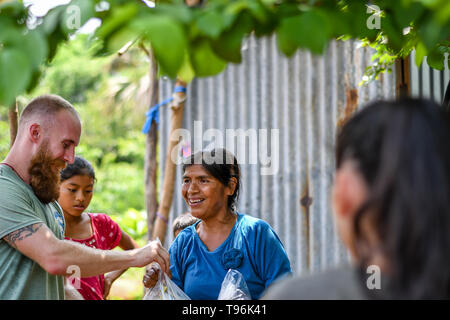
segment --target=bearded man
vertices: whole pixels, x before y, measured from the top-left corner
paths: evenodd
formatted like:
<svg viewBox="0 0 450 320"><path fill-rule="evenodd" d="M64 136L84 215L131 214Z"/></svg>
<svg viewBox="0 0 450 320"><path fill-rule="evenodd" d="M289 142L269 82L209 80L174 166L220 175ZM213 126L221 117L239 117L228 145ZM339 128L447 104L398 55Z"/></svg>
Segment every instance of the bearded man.
<svg viewBox="0 0 450 320"><path fill-rule="evenodd" d="M26 106L20 117L17 137L7 156L0 165L0 299L64 299L64 276L72 275L75 269L79 271L78 277L88 277L130 267L142 267L154 261L158 262L167 273L169 269L169 254L159 243L155 241L142 248L120 252L95 249L64 239L65 224L62 210L56 201L59 195L59 171L74 160L75 147L78 145L81 133L81 122L78 114L71 104L59 96L51 95L44 95L33 100Z"/></svg>

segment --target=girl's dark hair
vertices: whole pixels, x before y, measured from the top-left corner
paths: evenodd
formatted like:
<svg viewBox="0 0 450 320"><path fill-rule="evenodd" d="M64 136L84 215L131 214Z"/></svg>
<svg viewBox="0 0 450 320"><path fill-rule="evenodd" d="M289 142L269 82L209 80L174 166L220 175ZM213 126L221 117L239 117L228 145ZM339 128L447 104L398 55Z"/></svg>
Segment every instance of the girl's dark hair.
<svg viewBox="0 0 450 320"><path fill-rule="evenodd" d="M73 163L68 165L67 165L65 169L61 170L60 174L60 178L61 182L70 178L76 175L87 175L95 180L96 180L95 176L95 172L90 162L83 158L76 156Z"/></svg>
<svg viewBox="0 0 450 320"><path fill-rule="evenodd" d="M219 180L224 186L228 186L231 178L235 177L237 181L234 193L228 199L228 206L234 213L236 210L236 206L239 195L241 180L240 168L234 155L225 149L221 148L218 148L207 151L200 151L186 158L183 162L183 173L185 172L186 168L192 165L199 164L215 178Z"/></svg>
<svg viewBox="0 0 450 320"><path fill-rule="evenodd" d="M362 231L361 222L364 216L371 222L381 243L380 249L388 264L387 283L386 298L416 299L439 298L450 298L450 149L448 144L450 140L449 120L447 114L432 101L416 99L405 99L396 101L378 101L370 104L359 112L343 126L337 138L336 163L338 168L348 159L354 160L369 186L369 198L356 214L354 224L356 241L356 249L362 257L360 271L364 279L361 284L366 285L367 275L366 270L371 250L360 250L369 244Z"/></svg>

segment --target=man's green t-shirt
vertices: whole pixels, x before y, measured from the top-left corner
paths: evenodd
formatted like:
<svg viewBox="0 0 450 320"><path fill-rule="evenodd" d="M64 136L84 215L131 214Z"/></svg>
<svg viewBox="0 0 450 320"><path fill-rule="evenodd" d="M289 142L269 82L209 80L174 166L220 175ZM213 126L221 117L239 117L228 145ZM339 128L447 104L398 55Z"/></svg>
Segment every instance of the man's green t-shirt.
<svg viewBox="0 0 450 320"><path fill-rule="evenodd" d="M1 164L0 169L0 299L18 299L47 300L64 299L64 277L49 274L37 263L30 259L8 244L3 238L14 231L38 223L44 223L55 235L59 239L64 239L65 222L60 206L55 202L45 205L36 197L31 187L27 184L8 166Z"/></svg>

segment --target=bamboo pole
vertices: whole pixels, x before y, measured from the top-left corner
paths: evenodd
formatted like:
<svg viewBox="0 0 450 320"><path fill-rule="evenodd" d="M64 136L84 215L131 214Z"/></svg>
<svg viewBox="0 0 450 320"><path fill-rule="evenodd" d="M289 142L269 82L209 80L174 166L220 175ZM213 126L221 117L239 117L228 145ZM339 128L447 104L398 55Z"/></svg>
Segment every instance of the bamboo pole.
<svg viewBox="0 0 450 320"><path fill-rule="evenodd" d="M160 204L158 208L157 215L153 232L153 239L159 238L162 244L164 244L165 237L167 229L169 215L172 202L176 171L176 164L171 161L174 150L178 145L179 141L171 139L172 133L178 129L180 129L182 124L184 107L184 101L187 95L183 92L174 93L174 99L171 108L172 108L169 141L166 158L165 167L165 173ZM202 0L185 0L185 2L188 6L193 7L202 3ZM178 78L176 81L176 86L186 87L186 83Z"/></svg>
<svg viewBox="0 0 450 320"><path fill-rule="evenodd" d="M157 125L154 120L146 138L146 146L144 170L145 172L145 196L147 216L147 236L149 240L152 238L155 218L158 209L157 192L157 168L158 170L157 154L158 134ZM149 75L150 79L150 94L149 105L152 106L157 104L159 96L159 80L157 76L157 64L152 49L147 50L142 45L142 48L146 53L150 61Z"/></svg>
<svg viewBox="0 0 450 320"><path fill-rule="evenodd" d="M396 94L397 98L401 98L410 96L411 92L410 73L410 60L409 56L404 58L397 59L395 63L396 81Z"/></svg>
<svg viewBox="0 0 450 320"><path fill-rule="evenodd" d="M17 104L15 101L10 107L8 113L9 124L10 132L10 148L12 147L16 138L18 130L18 113Z"/></svg>
<svg viewBox="0 0 450 320"><path fill-rule="evenodd" d="M179 141L174 139L170 138L165 163L165 172L161 198L161 201L159 205L153 235L153 239L159 238L162 244L164 244L165 237L167 229L167 225L168 219L173 197L174 184L176 176L176 165L172 160L171 156L174 149L178 147ZM170 133L170 137L172 137L172 133L181 128L183 118L184 102L186 96L184 92L174 93L174 101L171 106L172 114L171 112ZM177 78L176 85L185 87L186 83Z"/></svg>

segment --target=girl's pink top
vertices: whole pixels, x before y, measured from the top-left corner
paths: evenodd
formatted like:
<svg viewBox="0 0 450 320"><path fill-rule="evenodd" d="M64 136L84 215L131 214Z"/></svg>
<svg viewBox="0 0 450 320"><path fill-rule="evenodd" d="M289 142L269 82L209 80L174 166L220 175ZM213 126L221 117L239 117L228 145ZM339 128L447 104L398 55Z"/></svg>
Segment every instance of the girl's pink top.
<svg viewBox="0 0 450 320"><path fill-rule="evenodd" d="M121 230L117 223L115 223L108 215L101 213L87 213L90 217L93 235L85 239L74 239L66 237L64 239L80 243L90 247L105 250L110 250L116 247L120 243L121 235ZM79 283L72 278L72 284L75 286L80 285L77 289L84 298L86 300L103 300L104 284L104 274L98 276L83 278L80 279Z"/></svg>

